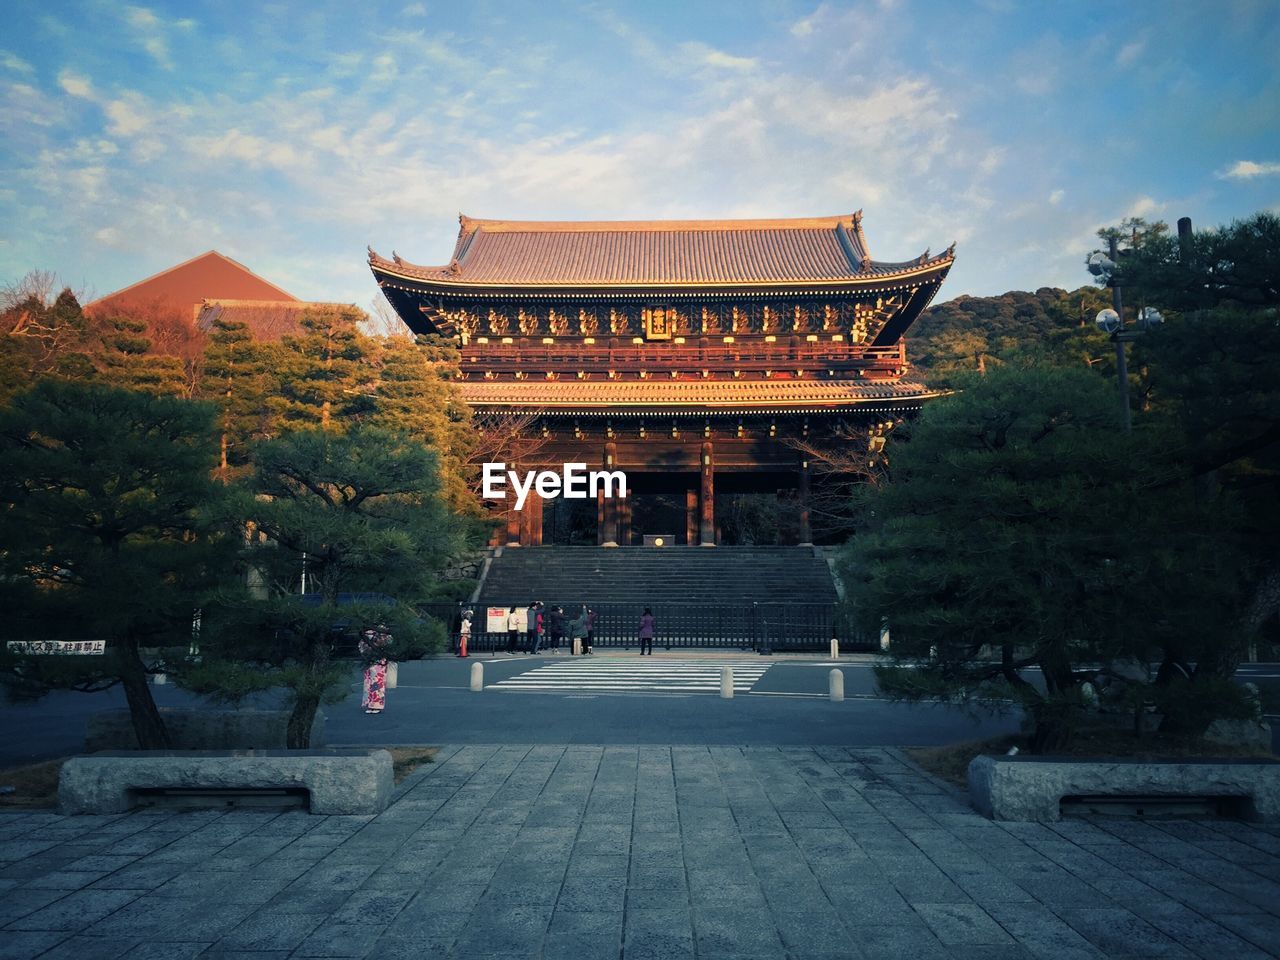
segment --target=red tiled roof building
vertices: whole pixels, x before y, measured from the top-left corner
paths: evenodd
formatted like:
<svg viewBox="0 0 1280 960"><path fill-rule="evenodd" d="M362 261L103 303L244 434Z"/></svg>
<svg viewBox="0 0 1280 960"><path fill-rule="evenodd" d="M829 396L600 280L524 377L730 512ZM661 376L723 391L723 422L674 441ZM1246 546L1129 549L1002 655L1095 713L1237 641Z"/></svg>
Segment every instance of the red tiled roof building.
<svg viewBox="0 0 1280 960"><path fill-rule="evenodd" d="M297 298L259 276L238 262L212 250L86 304L86 311L114 311L122 313L146 312L162 309L171 311L194 323L205 299L243 301L298 302Z"/></svg>
<svg viewBox="0 0 1280 960"><path fill-rule="evenodd" d="M867 433L865 427L917 409L932 393L910 380L902 335L937 293L954 260L954 249L898 263L873 260L857 215L774 220L599 222L524 222L462 218L457 244L447 265L421 266L370 251L369 266L390 303L412 331L456 337L462 352L462 394L481 417L523 416L545 440L535 456L542 465L578 461L626 470L633 497L649 492L686 493L686 543L716 544L715 491L762 491L790 487L798 492L800 542L809 542L810 463L799 449ZM600 501L597 510L598 542L630 544L634 534L630 501ZM508 543L543 543L542 501L531 496L524 512L508 516Z"/></svg>

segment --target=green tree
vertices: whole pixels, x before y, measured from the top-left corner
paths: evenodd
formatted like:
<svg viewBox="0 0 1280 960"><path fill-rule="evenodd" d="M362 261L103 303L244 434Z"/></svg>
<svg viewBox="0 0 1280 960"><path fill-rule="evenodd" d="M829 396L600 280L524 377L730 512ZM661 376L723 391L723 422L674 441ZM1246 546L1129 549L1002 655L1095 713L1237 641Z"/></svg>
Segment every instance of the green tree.
<svg viewBox="0 0 1280 960"><path fill-rule="evenodd" d="M284 430L317 427L339 431L368 417L372 410L372 358L377 349L374 341L360 332L357 325L364 315L353 307L345 310L329 308L306 311L301 320L302 334L283 337L277 355L276 377L268 404L269 411Z"/></svg>
<svg viewBox="0 0 1280 960"><path fill-rule="evenodd" d="M435 453L402 433L358 425L342 433L321 429L299 430L258 446L252 478L238 490L231 517L251 520L252 537L247 559L264 585L262 599L228 599L210 614L203 664L187 671L180 681L202 692L242 693L282 685L293 695L287 742L291 748L306 748L317 708L347 679L349 666L335 659L342 639L332 628L342 621L350 634L383 627L395 638L389 655L400 659L444 643L440 625L418 620L405 604L426 594L430 579L462 545L463 526L440 502ZM370 592L402 601L340 606L340 593ZM296 595L295 588L304 570L314 603Z"/></svg>
<svg viewBox="0 0 1280 960"><path fill-rule="evenodd" d="M1195 231L1187 244L1168 234L1166 224L1125 223L1118 228L1104 228L1098 235L1106 241L1114 234L1120 239L1119 266L1129 302L1150 300L1162 310L1182 312L1228 306L1246 309L1280 306L1280 215L1263 212L1215 229Z"/></svg>
<svg viewBox="0 0 1280 960"><path fill-rule="evenodd" d="M68 287L50 301L51 290L56 288L56 279L50 274L34 270L20 281L0 291L0 403L28 388L34 380L47 375L86 376L94 371L89 356L89 345L92 338L89 321L84 315L76 296Z"/></svg>
<svg viewBox="0 0 1280 960"><path fill-rule="evenodd" d="M1178 483L1177 444L1154 430L1137 429L1130 438L1117 431L1113 391L1088 369L1006 365L963 383L961 393L932 402L909 431L909 442L894 444L892 482L863 488L863 516L871 518L842 557L842 575L854 607L873 630L882 615L892 624L894 666L877 670L882 688L898 697L985 701L1013 698L1022 703L1035 726L1034 748L1048 747L1069 737L1080 702L1079 684L1093 674L1085 665L1146 657L1176 643L1178 656L1188 657L1221 640L1238 593L1232 586L1233 555L1216 544L1217 517L1197 504L1187 486ZM1044 689L1026 682L1019 671L1038 666Z"/></svg>
<svg viewBox="0 0 1280 960"><path fill-rule="evenodd" d="M416 438L434 450L438 458L441 489L444 502L458 514L476 515L480 509L469 485L472 470L468 465L469 454L474 444L470 410L461 398L453 381L458 369L458 352L453 345L437 337L390 337L382 340L376 355L373 408L368 418L370 424L405 433Z"/></svg>
<svg viewBox="0 0 1280 960"><path fill-rule="evenodd" d="M1106 291L1091 286L1068 292L1058 288L1041 288L1032 293L1014 290L995 297L962 296L929 309L912 328L908 354L931 386L950 386L966 374L1009 362L1042 362L1070 366L1092 366L1103 375L1114 369L1110 344L1092 323L1097 311L1110 304Z"/></svg>
<svg viewBox="0 0 1280 960"><path fill-rule="evenodd" d="M66 287L51 301L46 294L53 275L36 272L0 293L0 400L26 388L38 377L53 376L78 380L91 380L117 387L171 395L189 395L192 383L182 359L156 352L147 322L117 313L85 315L75 294Z"/></svg>
<svg viewBox="0 0 1280 960"><path fill-rule="evenodd" d="M1196 670L1228 679L1265 629L1280 626L1280 563L1275 545L1280 536L1280 323L1280 216L1262 213L1216 229L1195 232L1185 244L1166 237L1131 247L1121 261L1126 301L1131 305L1150 304L1165 313L1166 324L1140 339L1133 352L1139 396L1152 418L1167 423L1180 434L1188 452L1182 466L1205 502L1217 505L1236 522L1225 523L1218 534L1222 543L1243 549L1250 561L1242 575L1249 594L1233 617L1234 633L1200 661Z"/></svg>
<svg viewBox="0 0 1280 960"><path fill-rule="evenodd" d="M182 360L175 356L155 354L146 323L124 315L114 314L93 320L97 341L91 357L95 372L92 378L109 386L172 396L182 396L188 392L188 378Z"/></svg>
<svg viewBox="0 0 1280 960"><path fill-rule="evenodd" d="M217 404L220 436L219 477L225 482L248 471L251 445L278 432L278 424L272 414L268 400L276 382L278 363L282 351L279 345L256 340L245 323L214 320L204 354L203 373L198 386L198 395Z"/></svg>
<svg viewBox="0 0 1280 960"><path fill-rule="evenodd" d="M28 656L5 647L3 676L11 692L35 696L54 688L98 690L122 684L139 744L146 749L168 747L168 736L150 692L142 648L189 645L196 608L229 567L231 557L205 512L218 493L209 476L215 458L211 408L179 399L48 378L17 397L0 414L0 570L0 634L6 641L105 640L103 656Z"/></svg>

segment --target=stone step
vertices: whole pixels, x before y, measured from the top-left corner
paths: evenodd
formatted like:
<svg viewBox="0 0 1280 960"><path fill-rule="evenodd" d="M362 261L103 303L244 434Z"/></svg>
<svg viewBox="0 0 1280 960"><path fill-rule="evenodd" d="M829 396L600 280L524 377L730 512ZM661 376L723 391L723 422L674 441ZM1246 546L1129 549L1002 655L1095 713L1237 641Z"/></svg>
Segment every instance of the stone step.
<svg viewBox="0 0 1280 960"><path fill-rule="evenodd" d="M827 563L811 549L793 546L674 548L528 547L505 549L493 559L479 602L491 605L522 604L536 598L548 603L583 602L598 604L716 604L732 606L757 602L834 603L836 596Z"/></svg>

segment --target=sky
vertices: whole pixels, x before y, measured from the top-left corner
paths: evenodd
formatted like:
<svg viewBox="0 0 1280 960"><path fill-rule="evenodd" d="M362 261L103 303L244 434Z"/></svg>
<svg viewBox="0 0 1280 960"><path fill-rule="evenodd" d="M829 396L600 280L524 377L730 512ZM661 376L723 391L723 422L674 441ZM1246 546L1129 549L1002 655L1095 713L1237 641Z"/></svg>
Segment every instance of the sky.
<svg viewBox="0 0 1280 960"><path fill-rule="evenodd" d="M214 248L303 299L372 304L378 294L366 264L366 246L422 264L447 263L457 234L457 215L503 219L642 219L821 216L862 211L873 257L901 261L957 241L957 261L938 299L1088 283L1083 261L1098 228L1134 215L1209 228L1280 204L1280 1L1126 2L712 0L674 3L566 2L191 2L132 5L91 0L7 0L0 40L0 284L15 281L31 269L52 270L88 298L105 294Z"/></svg>

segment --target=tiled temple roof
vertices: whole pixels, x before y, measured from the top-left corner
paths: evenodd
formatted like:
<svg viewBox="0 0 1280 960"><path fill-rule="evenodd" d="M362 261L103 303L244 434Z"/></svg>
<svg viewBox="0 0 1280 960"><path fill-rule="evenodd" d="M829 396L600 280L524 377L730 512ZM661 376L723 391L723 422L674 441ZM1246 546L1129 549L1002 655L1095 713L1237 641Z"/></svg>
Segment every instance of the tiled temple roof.
<svg viewBox="0 0 1280 960"><path fill-rule="evenodd" d="M922 400L938 395L922 385L909 383L871 383L846 380L673 380L657 377L651 380L463 381L459 385L462 398L474 408L601 413L620 415L646 410L660 411L663 415L709 412L819 412Z"/></svg>
<svg viewBox="0 0 1280 960"><path fill-rule="evenodd" d="M952 249L932 258L928 253L905 263L873 262L861 226L861 213L846 216L769 220L530 222L460 218L460 232L451 263L443 266L418 266L395 255L388 261L370 250L370 263L376 272L446 286L659 287L834 282L900 275L951 262Z"/></svg>

